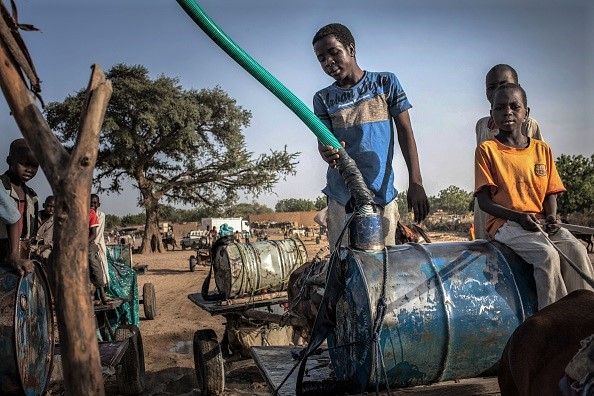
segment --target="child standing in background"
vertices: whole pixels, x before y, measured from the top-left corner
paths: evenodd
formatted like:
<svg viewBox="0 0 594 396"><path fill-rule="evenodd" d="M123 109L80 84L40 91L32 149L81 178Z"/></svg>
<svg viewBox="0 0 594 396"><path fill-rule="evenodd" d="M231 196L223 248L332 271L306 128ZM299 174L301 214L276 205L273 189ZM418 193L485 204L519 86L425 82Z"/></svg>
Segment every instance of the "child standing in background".
<svg viewBox="0 0 594 396"><path fill-rule="evenodd" d="M495 89L502 84L509 83L519 84L517 72L514 68L506 64L499 64L492 67L487 74L485 80L486 98L492 106L492 96ZM494 137L499 131L491 116L480 118L475 127L477 146L483 142ZM480 209L476 198L474 204L474 230L476 239L488 239L486 228L487 214ZM522 124L521 132L524 136L535 139L542 140L542 136L538 124L535 119L528 117Z"/></svg>
<svg viewBox="0 0 594 396"><path fill-rule="evenodd" d="M527 137L522 132L522 126L529 114L525 90L517 84L507 83L496 88L492 97L492 117L499 130L495 137L480 144L475 151L475 194L481 209L490 214L487 223L489 237L508 246L534 268L534 276L536 284L539 310L551 304L573 291L580 289L592 289L588 284L559 253L558 249L585 274L592 279L593 271L586 249L568 230L559 227L556 215L557 207L556 194L566 191L557 171L551 149L545 142Z"/></svg>
<svg viewBox="0 0 594 396"><path fill-rule="evenodd" d="M29 239L35 236L38 219L37 196L35 192L25 184L36 175L39 165L25 140L21 138L11 142L7 159L9 169L1 176L2 186L12 201L12 205L21 214L15 223L0 221L0 265L13 267L20 275L33 272L34 268L33 264L28 258L29 248L28 243Z"/></svg>
<svg viewBox="0 0 594 396"><path fill-rule="evenodd" d="M106 218L105 213L99 210L100 205L101 207L99 196L96 194L91 194L91 200L90 202L91 208L95 210L99 223L96 232L95 243L98 248L98 252L100 260L103 270L103 280L106 285L110 284L109 283L109 270L107 256L107 251L104 234L105 234L105 226Z"/></svg>
<svg viewBox="0 0 594 396"><path fill-rule="evenodd" d="M54 196L50 195L45 200L43 205L45 213L45 218L41 223L38 229L31 251L39 255L42 259L47 260L53 249L53 231L54 223L55 201Z"/></svg>
<svg viewBox="0 0 594 396"><path fill-rule="evenodd" d="M104 273L98 246L96 242L99 225L99 219L94 208L91 206L89 213L89 224L88 247L88 256L89 262L90 280L98 293L98 299L96 293L94 293L94 304L97 305L105 304L111 300L107 297L104 289L107 284Z"/></svg>

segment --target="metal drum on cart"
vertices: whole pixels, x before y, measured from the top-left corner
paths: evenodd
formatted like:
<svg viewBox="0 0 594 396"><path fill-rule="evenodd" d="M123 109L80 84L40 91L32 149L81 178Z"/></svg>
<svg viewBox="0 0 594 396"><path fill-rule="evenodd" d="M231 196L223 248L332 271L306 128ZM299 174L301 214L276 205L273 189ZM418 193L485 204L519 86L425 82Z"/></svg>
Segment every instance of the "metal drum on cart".
<svg viewBox="0 0 594 396"><path fill-rule="evenodd" d="M51 303L50 290L46 277L37 262L35 271L27 276L21 277L10 268L0 267L0 356L0 394L14 394L37 395L44 394L50 378L53 359L54 340L53 325L53 311Z"/></svg>
<svg viewBox="0 0 594 396"><path fill-rule="evenodd" d="M217 299L205 300L202 293L192 294L188 296L194 303L213 315L224 315L227 320L226 333L231 327L236 331L233 343L228 336L225 350L229 349L229 344L240 344L235 354L225 361L216 333L213 329L200 329L195 332L193 340L193 349L197 381L202 395L216 395L223 394L225 386L225 372L227 364L236 358L242 359L240 349L249 349L249 345L244 344L247 340L251 343L273 344L277 342L291 342L287 339L282 337L283 331L274 332L279 326L271 326L266 336L259 331L263 328L244 326L242 319L246 318L252 325L263 322L276 325L281 322L282 314L274 312L274 305L287 303L287 291L289 277L292 272L307 261L307 251L301 239L285 239L281 240L260 241L251 243L223 243L219 246L214 245L212 261L216 285L219 292ZM210 279L206 279L203 288L209 285ZM254 332L261 337L254 336Z"/></svg>
<svg viewBox="0 0 594 396"><path fill-rule="evenodd" d="M227 299L259 292L272 292L283 291L287 289L289 276L293 270L306 262L307 258L307 252L304 244L299 238L289 238L291 239L261 241L250 243L234 243L228 244L216 250L214 259L214 276L217 289Z"/></svg>
<svg viewBox="0 0 594 396"><path fill-rule="evenodd" d="M359 250L343 249L340 267L345 284L344 291L336 306L336 330L328 339L332 366L338 378L355 383L360 390L371 388L377 380L382 386L389 382L390 386L409 386L477 376L493 366L498 360L507 340L516 327L537 309L535 294L528 281L529 277L517 273L522 265L500 251L494 244L484 241L428 244L405 244L371 252ZM381 332L373 333L378 303L382 294L386 305Z"/></svg>

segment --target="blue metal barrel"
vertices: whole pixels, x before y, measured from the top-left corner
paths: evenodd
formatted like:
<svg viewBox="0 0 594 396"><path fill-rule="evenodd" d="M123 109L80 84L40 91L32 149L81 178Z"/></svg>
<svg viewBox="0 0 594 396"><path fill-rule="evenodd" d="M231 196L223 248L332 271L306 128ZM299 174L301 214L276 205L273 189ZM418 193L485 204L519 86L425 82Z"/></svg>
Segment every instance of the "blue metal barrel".
<svg viewBox="0 0 594 396"><path fill-rule="evenodd" d="M53 359L54 337L53 328L53 313L48 282L43 272L37 263L35 272L21 278L10 268L0 267L0 394L35 395L40 395L44 394L49 381Z"/></svg>
<svg viewBox="0 0 594 396"><path fill-rule="evenodd" d="M217 288L227 299L264 291L271 292L283 291L287 289L289 277L292 271L307 261L307 251L302 241L297 238L288 238L290 239L262 241L250 243L234 243L225 245L217 249L214 259L214 275Z"/></svg>
<svg viewBox="0 0 594 396"><path fill-rule="evenodd" d="M422 245L410 244L394 246L376 252L342 249L341 271L344 271L345 292L336 304L336 332L328 338L332 366L338 378L353 381L362 390L374 385L378 373L381 386L389 382L390 386L408 386L476 376L493 366L497 362L510 335L525 318L536 312L537 306L534 289L530 287L517 256L506 258L494 244L481 240L472 242L435 243ZM385 282L386 311L377 349L372 341L377 304Z"/></svg>

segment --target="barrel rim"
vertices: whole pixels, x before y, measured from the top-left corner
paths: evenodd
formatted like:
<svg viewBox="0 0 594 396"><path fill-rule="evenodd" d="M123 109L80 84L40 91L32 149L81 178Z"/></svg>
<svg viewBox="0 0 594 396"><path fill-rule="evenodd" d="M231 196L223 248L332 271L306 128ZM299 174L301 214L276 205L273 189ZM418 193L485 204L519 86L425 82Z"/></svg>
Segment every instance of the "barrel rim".
<svg viewBox="0 0 594 396"><path fill-rule="evenodd" d="M54 338L54 312L51 294L51 289L46 272L42 264L36 260L31 260L34 264L35 268L34 272L45 286L47 291L46 297L48 310L48 326L49 330L48 334L49 340L49 360L47 364L49 368L47 372L47 377L40 394L45 394L49 385L53 367L55 345ZM23 374L17 360L16 365L18 373L18 381L21 389L25 390L25 384L23 384ZM15 361L17 358L18 353L17 342L17 331L14 330L12 340L15 351ZM15 298L15 305L13 323L17 323L18 303L18 298ZM20 275L17 287L17 293L20 291L22 282L27 275Z"/></svg>

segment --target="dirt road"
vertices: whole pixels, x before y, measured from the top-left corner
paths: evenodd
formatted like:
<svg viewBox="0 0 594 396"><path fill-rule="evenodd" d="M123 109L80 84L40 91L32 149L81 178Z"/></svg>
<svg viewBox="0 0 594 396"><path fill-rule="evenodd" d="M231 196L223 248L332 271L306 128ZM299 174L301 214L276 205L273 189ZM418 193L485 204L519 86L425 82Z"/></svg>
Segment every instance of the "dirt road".
<svg viewBox="0 0 594 396"><path fill-rule="evenodd" d="M138 282L140 294L144 283L150 282L155 286L157 303L157 317L153 320L145 320L142 305L140 310L141 322L140 327L144 345L147 384L146 395L200 395L195 375L192 347L192 340L194 332L199 329L214 329L220 342L224 328L224 318L220 316L212 316L195 305L187 298L188 294L199 292L209 267L197 266L195 272L190 272L188 260L193 251L174 250L159 254L133 255L134 264L148 264L148 271L143 275L139 275ZM244 366L234 371L226 372L225 379L226 395L271 395L261 375L252 360L246 360ZM451 241L465 239L462 235L429 233L433 241ZM310 259L323 245L316 245L312 238L305 241ZM109 396L118 394L115 379L106 382L106 391Z"/></svg>

